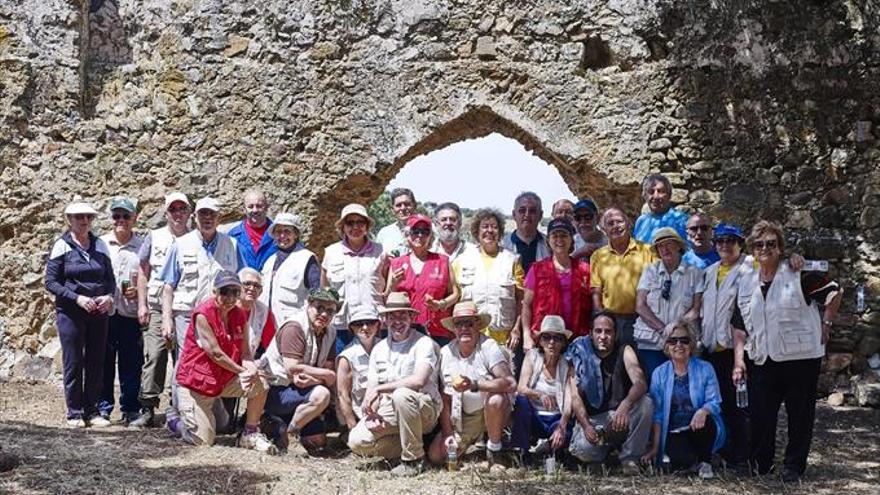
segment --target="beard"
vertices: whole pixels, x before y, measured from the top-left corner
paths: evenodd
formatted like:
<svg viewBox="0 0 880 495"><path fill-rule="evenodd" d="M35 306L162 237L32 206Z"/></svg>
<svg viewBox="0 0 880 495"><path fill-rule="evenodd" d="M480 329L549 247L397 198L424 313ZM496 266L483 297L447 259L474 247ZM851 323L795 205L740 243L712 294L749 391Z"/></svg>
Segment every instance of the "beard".
<svg viewBox="0 0 880 495"><path fill-rule="evenodd" d="M460 230L458 229L452 230L440 229L438 236L439 241L444 244L449 244L458 242L460 238Z"/></svg>

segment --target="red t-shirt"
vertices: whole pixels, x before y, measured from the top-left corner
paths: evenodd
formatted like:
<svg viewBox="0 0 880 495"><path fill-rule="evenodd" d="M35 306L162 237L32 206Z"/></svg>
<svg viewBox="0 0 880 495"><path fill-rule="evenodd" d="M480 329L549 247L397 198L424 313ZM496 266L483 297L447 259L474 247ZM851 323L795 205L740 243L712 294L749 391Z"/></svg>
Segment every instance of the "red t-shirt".
<svg viewBox="0 0 880 495"><path fill-rule="evenodd" d="M268 220L261 228L252 227L249 222L245 221L244 224L245 230L252 245L254 252L257 252L258 248L265 233L269 226Z"/></svg>

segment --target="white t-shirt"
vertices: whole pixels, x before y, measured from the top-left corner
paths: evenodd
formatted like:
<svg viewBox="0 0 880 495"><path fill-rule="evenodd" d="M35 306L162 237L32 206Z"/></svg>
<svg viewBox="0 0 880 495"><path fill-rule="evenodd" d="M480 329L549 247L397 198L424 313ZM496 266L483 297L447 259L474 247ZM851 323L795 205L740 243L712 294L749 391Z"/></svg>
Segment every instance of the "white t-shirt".
<svg viewBox="0 0 880 495"><path fill-rule="evenodd" d="M507 363L506 358L498 344L491 338L481 335L479 342L473 353L466 358L461 357L458 343L454 340L441 349L441 371L444 387L444 393L451 396L458 392L453 389L452 380L459 375L468 378L472 381L479 379L493 379L492 368L501 363ZM484 408L484 398L483 393L466 391L462 393L462 404L465 414L471 414Z"/></svg>
<svg viewBox="0 0 880 495"><path fill-rule="evenodd" d="M395 342L390 335L378 343L370 355L368 375L368 386L393 382L408 377L414 373L417 364L426 363L431 367L431 375L419 392L430 395L436 404L442 404L438 386L439 356L439 350L435 342L424 334L412 329L408 338L401 342Z"/></svg>

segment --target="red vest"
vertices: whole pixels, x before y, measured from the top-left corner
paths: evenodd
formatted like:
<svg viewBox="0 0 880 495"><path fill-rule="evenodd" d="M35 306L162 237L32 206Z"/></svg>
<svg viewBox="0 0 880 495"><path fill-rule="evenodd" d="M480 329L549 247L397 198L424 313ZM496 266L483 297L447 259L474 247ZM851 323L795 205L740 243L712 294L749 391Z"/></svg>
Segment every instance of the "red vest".
<svg viewBox="0 0 880 495"><path fill-rule="evenodd" d="M404 278L397 286L396 291L404 292L408 294L413 308L420 312L415 318L415 322L424 325L431 336L454 338L453 334L441 325L441 319L452 315L452 307L439 311L429 310L426 304L426 295L430 294L435 300L444 299L447 295L447 290L450 278L448 257L430 251L420 274L416 275L412 268L409 254L395 258L391 260L391 271L406 265Z"/></svg>
<svg viewBox="0 0 880 495"><path fill-rule="evenodd" d="M532 316L531 329L533 337L538 330L545 315L563 315L562 294L561 284L551 257L531 264L530 270L534 271L536 284L532 304ZM590 288L590 268L589 263L572 259L571 272L571 317L565 321L567 328L574 333L572 338L589 334L590 330L591 301Z"/></svg>
<svg viewBox="0 0 880 495"><path fill-rule="evenodd" d="M212 296L194 309L190 323L186 331L185 339L177 371L177 380L179 384L202 395L213 397L219 396L227 384L236 377L236 373L230 371L215 363L197 343L195 326L197 315L202 315L207 319L221 350L235 362L241 364L243 337L247 321L247 316L244 310L236 306L228 313L228 327L224 327L221 317L221 312Z"/></svg>

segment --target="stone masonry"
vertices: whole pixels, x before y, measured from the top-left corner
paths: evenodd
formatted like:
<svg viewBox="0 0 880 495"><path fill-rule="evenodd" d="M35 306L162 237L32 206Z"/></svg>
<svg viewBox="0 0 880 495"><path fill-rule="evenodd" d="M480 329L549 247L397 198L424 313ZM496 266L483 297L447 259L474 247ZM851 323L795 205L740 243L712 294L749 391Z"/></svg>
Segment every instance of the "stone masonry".
<svg viewBox="0 0 880 495"><path fill-rule="evenodd" d="M42 286L45 254L63 227L63 207L77 193L103 208L113 194L139 197L143 230L158 224L163 193L178 188L193 197L212 194L229 206L225 221L236 218L241 190L258 183L269 191L276 210L293 210L306 217L308 244L318 251L334 240L332 224L342 205L352 201L371 202L408 160L452 143L497 132L517 140L558 169L575 193L638 212L638 181L650 170L667 173L676 188L674 199L687 209L701 209L748 227L760 217L784 222L797 251L831 261L831 273L849 290L828 351L826 389L848 373L865 370L866 358L880 349L880 5L870 0L682 0L465 1L441 0L264 0L260 2L207 0L0 0L0 291L0 375L27 373L57 354L52 303ZM865 286L868 311L854 312L855 285Z"/></svg>

